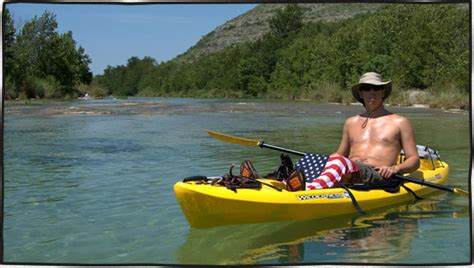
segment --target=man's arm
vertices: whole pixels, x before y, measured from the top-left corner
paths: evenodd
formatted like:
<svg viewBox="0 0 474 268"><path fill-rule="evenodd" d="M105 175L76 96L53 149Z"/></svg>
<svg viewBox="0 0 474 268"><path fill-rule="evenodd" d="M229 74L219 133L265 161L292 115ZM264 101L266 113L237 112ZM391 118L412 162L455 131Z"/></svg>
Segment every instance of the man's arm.
<svg viewBox="0 0 474 268"><path fill-rule="evenodd" d="M336 154L341 155L345 157L349 157L350 149L349 127L349 122L350 118L345 122L343 129L343 131L342 135L341 142L338 149L335 153Z"/></svg>
<svg viewBox="0 0 474 268"><path fill-rule="evenodd" d="M420 163L415 140L413 129L408 119L404 118L400 121L401 135L401 142L405 155L405 161L399 165L399 173L403 174L417 170L419 167Z"/></svg>

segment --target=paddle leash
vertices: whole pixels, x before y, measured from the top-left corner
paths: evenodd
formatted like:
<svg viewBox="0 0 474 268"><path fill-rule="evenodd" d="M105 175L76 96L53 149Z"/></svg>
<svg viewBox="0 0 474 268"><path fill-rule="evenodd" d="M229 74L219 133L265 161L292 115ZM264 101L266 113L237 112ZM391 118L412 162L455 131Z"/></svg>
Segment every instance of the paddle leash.
<svg viewBox="0 0 474 268"><path fill-rule="evenodd" d="M266 143L262 140L261 141L257 140L242 138L209 130L204 129L210 136L214 138L225 142L242 145L249 146L257 146L261 148L266 148L274 150L293 154L295 155L304 156L306 153L294 150L284 148ZM394 175L396 178L418 184L457 194L462 196L469 197L469 192L459 188L451 187L446 186L429 182L424 180L400 175Z"/></svg>

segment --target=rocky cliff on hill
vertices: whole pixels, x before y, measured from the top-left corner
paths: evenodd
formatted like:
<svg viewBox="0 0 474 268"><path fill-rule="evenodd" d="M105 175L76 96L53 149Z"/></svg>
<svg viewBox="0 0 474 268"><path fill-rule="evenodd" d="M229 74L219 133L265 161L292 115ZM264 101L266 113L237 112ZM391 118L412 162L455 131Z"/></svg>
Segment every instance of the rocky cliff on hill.
<svg viewBox="0 0 474 268"><path fill-rule="evenodd" d="M285 4L260 4L251 10L219 26L214 30L201 38L201 40L187 51L176 58L179 61L191 61L195 58L214 52L219 51L227 47L244 42L255 41L269 30L269 19L275 15L276 11L285 7ZM299 4L305 11L303 17L304 22L313 22L320 21L329 22L341 20L349 18L361 13L374 12L382 8L385 4L351 3L336 3L334 4Z"/></svg>

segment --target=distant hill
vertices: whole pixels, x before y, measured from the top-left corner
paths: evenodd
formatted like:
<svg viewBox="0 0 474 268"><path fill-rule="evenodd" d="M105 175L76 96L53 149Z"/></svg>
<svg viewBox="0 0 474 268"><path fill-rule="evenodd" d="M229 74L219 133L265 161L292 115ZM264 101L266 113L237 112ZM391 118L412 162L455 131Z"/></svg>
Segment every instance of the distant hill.
<svg viewBox="0 0 474 268"><path fill-rule="evenodd" d="M260 4L253 9L233 19L228 21L203 37L198 43L176 58L177 61L190 61L201 56L218 51L230 46L249 41L255 41L269 30L269 19L275 14L277 10L285 7L285 4ZM320 21L329 22L347 19L361 13L375 12L382 8L385 4L351 3L337 3L333 4L298 4L305 9L304 18L304 22L313 22Z"/></svg>

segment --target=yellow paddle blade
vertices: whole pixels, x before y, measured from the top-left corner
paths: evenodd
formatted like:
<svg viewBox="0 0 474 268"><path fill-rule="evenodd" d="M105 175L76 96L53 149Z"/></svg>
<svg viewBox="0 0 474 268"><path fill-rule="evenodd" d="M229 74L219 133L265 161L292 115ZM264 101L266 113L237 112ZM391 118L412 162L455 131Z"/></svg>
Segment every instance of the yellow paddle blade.
<svg viewBox="0 0 474 268"><path fill-rule="evenodd" d="M241 138L221 133L205 129L204 129L210 136L214 138L222 141L241 145L252 146L258 146L259 142L260 141L256 140Z"/></svg>
<svg viewBox="0 0 474 268"><path fill-rule="evenodd" d="M468 197L469 197L469 192L466 191L462 189L458 188L453 188L453 192L457 194L462 195Z"/></svg>

